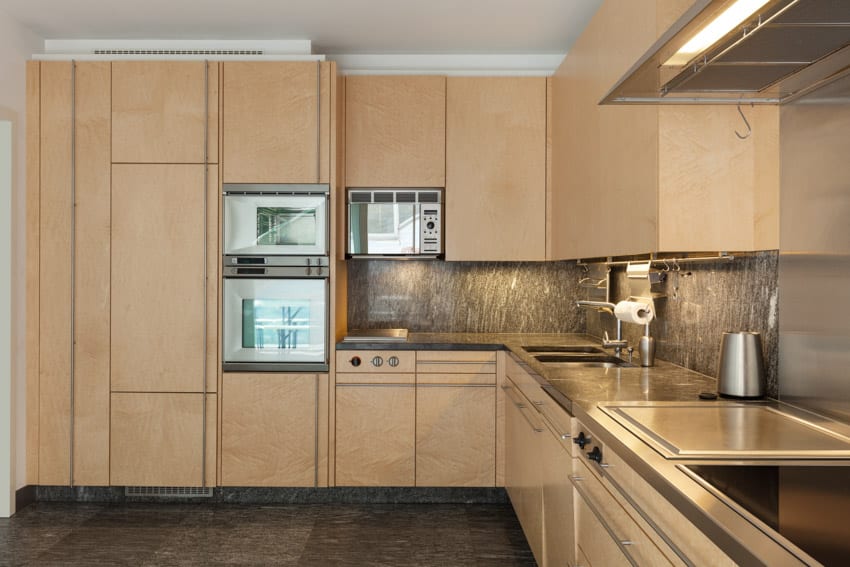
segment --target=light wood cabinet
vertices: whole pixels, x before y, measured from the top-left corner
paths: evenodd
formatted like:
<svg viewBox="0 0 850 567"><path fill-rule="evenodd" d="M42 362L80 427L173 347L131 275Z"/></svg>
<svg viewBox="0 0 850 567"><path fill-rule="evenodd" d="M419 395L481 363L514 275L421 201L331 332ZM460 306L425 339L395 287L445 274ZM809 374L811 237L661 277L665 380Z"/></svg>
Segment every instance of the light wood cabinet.
<svg viewBox="0 0 850 567"><path fill-rule="evenodd" d="M754 250L778 248L778 107L743 108L753 126L753 136L741 141L733 133L743 128L736 106L703 106L601 105L597 103L657 38L693 3L688 0L642 0L626 3L605 1L552 78L552 149L550 207L552 221L551 258L560 259L599 257L669 251Z"/></svg>
<svg viewBox="0 0 850 567"><path fill-rule="evenodd" d="M446 78L439 76L350 76L346 78L345 111L345 154L346 172L345 185L352 187L445 187Z"/></svg>
<svg viewBox="0 0 850 567"><path fill-rule="evenodd" d="M326 441L319 438L319 426L320 415L326 419L327 393L327 375L302 374L246 374L224 373L223 378L221 412L221 485L228 486L319 486L320 445Z"/></svg>
<svg viewBox="0 0 850 567"><path fill-rule="evenodd" d="M546 172L547 124L546 107L547 89L545 77L449 77L447 81L446 148L446 260L494 261L542 260L546 259Z"/></svg>
<svg viewBox="0 0 850 567"><path fill-rule="evenodd" d="M208 163L218 163L218 63L199 61L114 61L112 65L112 162L120 163L204 163L205 155Z"/></svg>
<svg viewBox="0 0 850 567"><path fill-rule="evenodd" d="M330 109L331 78L335 71L335 63L305 62L224 62L222 66L222 150L223 183L328 183L330 178L330 142L331 138Z"/></svg>
<svg viewBox="0 0 850 567"><path fill-rule="evenodd" d="M210 167L206 177L207 207L204 211L205 174L203 165L149 165L117 164L113 167L112 197L111 316L111 391L142 392L201 392L204 388L204 374L206 370L206 391L215 391L217 372L217 272L217 167Z"/></svg>
<svg viewBox="0 0 850 567"><path fill-rule="evenodd" d="M204 411L204 394L166 393L113 393L111 397L110 484L121 486L216 486L216 395L206 395L206 411Z"/></svg>
<svg viewBox="0 0 850 567"><path fill-rule="evenodd" d="M572 455L564 443L569 443L570 439L564 439L564 431L553 427L544 419L546 427L541 444L542 451L539 461L541 472L543 508L543 532L544 564L548 566L575 565L575 531L573 489L569 476L572 469ZM565 420L569 421L566 411L560 410Z"/></svg>
<svg viewBox="0 0 850 567"><path fill-rule="evenodd" d="M415 420L416 392L414 384L355 384L337 385L335 395L335 438L336 442L335 463L335 481L337 486L415 486Z"/></svg>

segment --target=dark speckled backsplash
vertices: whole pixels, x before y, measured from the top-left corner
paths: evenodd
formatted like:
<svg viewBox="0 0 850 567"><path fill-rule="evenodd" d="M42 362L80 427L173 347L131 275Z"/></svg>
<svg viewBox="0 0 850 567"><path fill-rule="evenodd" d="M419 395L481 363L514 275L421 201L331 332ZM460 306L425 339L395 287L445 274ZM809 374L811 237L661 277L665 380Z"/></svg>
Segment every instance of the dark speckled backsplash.
<svg viewBox="0 0 850 567"><path fill-rule="evenodd" d="M605 329L614 334L614 321L610 316L577 310L573 302L587 294L577 283L585 272L574 262L532 262L510 263L358 260L348 262L349 328L405 327L417 332L519 332L558 333L585 332L600 337ZM778 351L777 300L778 251L768 251L739 257L727 262L687 264L678 275L678 290L674 290L677 277L671 276L656 288L669 296L656 302L658 317L650 326L657 343L656 356L711 376L716 376L719 346L722 331L760 331L764 345L768 393L776 398ZM612 300L617 301L629 295L625 269L616 267L612 272ZM641 326L624 324L625 335L635 347L643 330Z"/></svg>
<svg viewBox="0 0 850 567"><path fill-rule="evenodd" d="M582 332L585 326L584 316L569 302L578 292L578 279L582 269L572 262L468 262L353 260L348 262L348 325L350 329L400 327L419 332L479 332L484 333L519 332L563 333Z"/></svg>

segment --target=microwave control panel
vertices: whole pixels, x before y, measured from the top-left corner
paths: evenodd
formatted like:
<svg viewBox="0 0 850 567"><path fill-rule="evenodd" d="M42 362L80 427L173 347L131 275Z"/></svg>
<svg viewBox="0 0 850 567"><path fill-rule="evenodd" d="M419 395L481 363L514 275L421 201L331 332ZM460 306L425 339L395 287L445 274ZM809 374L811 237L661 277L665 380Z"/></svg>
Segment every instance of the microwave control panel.
<svg viewBox="0 0 850 567"><path fill-rule="evenodd" d="M424 254L442 254L442 236L441 231L442 227L441 208L438 204L421 204L421 220L420 249L419 253Z"/></svg>

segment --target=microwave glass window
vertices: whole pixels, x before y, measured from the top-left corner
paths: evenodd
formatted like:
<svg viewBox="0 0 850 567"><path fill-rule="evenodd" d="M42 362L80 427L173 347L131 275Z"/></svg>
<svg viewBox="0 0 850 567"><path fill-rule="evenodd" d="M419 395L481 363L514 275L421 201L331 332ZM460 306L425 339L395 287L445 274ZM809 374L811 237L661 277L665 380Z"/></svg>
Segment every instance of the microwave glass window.
<svg viewBox="0 0 850 567"><path fill-rule="evenodd" d="M361 218L357 219L358 226L363 226L365 220L367 236L367 244L364 251L362 245L358 246L358 251L371 253L408 254L415 252L416 224L418 220L416 216L416 209L414 205L386 204L371 204L359 207Z"/></svg>
<svg viewBox="0 0 850 567"><path fill-rule="evenodd" d="M313 208L279 207L257 207L256 211L257 219L257 245L279 246L284 245L315 245L317 241L317 210Z"/></svg>
<svg viewBox="0 0 850 567"><path fill-rule="evenodd" d="M271 349L294 349L308 345L310 341L310 302L270 299L242 299L242 348Z"/></svg>

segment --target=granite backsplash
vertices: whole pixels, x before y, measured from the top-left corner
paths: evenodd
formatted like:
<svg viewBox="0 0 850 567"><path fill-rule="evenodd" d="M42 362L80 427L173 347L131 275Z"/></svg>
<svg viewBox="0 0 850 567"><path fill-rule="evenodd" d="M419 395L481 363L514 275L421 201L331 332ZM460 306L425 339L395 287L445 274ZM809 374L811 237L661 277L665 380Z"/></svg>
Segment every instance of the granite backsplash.
<svg viewBox="0 0 850 567"><path fill-rule="evenodd" d="M587 291L577 284L586 273L574 262L462 262L357 260L348 262L348 324L350 329L401 327L417 332L469 332L492 333L510 332L565 333L584 332L600 338L606 329L613 336L615 324L612 316L576 309L574 300L586 297ZM651 325L651 333L656 339L658 357L711 376L716 376L720 339L723 331L755 330L761 333L765 354L768 395L777 396L778 335L777 306L778 250L737 256L731 261L685 264L679 272L670 271L666 280L652 289L668 296L656 302L657 318ZM616 302L629 296L624 267L613 267L611 274L611 300ZM643 330L640 326L624 324L624 335L635 346Z"/></svg>

